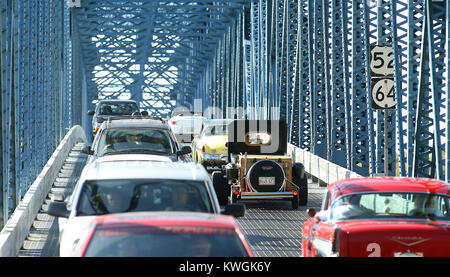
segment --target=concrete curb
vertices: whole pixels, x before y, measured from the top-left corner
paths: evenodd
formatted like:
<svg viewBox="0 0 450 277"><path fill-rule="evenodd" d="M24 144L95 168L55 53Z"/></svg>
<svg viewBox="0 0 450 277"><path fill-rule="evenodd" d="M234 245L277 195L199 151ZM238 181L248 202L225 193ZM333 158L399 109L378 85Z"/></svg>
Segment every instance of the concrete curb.
<svg viewBox="0 0 450 277"><path fill-rule="evenodd" d="M343 167L337 165L317 156L310 153L291 144L288 144L287 153L292 156L294 161L297 162L303 163L307 172L318 179L327 184L330 184L339 180L351 178L359 178L364 177Z"/></svg>
<svg viewBox="0 0 450 277"><path fill-rule="evenodd" d="M79 142L87 142L86 136L81 126L78 125L71 128L59 145L39 175L30 187L10 218L0 233L0 257L16 257L22 245L28 234L33 222L59 173L62 166L74 145Z"/></svg>

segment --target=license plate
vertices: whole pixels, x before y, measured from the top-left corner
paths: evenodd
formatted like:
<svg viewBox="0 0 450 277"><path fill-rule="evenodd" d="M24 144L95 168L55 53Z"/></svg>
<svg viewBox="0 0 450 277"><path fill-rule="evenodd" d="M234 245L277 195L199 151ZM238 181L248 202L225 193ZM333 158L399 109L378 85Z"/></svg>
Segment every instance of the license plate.
<svg viewBox="0 0 450 277"><path fill-rule="evenodd" d="M275 177L259 177L259 185L264 186L271 186L275 185Z"/></svg>
<svg viewBox="0 0 450 277"><path fill-rule="evenodd" d="M421 252L413 252L415 253L407 252L395 252L394 255L394 257L424 257L423 253Z"/></svg>

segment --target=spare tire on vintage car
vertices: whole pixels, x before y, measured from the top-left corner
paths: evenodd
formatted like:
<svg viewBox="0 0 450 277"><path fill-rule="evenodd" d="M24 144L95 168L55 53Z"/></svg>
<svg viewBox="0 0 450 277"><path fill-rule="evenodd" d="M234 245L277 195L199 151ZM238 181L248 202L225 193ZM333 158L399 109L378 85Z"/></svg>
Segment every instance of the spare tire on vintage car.
<svg viewBox="0 0 450 277"><path fill-rule="evenodd" d="M285 180L285 174L283 168L277 163L271 160L260 160L251 166L249 170L248 169L247 181L249 185L254 191L259 192L276 192L280 190Z"/></svg>

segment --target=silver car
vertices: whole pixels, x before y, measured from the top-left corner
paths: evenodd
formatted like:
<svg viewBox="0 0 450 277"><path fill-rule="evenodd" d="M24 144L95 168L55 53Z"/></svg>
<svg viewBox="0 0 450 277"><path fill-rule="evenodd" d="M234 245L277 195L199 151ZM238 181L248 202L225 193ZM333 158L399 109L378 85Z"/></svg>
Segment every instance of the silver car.
<svg viewBox="0 0 450 277"><path fill-rule="evenodd" d="M91 146L87 146L82 149L82 152L90 155L88 164L99 157L113 155L136 154L146 154L156 156L156 155L163 156L173 161L186 161L186 155L191 153L190 146L180 147L176 139L171 130L165 121L154 119L143 118L139 119L131 119L109 120L103 122L96 135Z"/></svg>

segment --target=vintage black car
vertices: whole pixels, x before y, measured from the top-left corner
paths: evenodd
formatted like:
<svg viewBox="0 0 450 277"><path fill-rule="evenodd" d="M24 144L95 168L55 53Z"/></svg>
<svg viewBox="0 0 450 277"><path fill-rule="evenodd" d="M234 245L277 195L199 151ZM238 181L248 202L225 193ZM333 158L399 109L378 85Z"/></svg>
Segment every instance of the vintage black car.
<svg viewBox="0 0 450 277"><path fill-rule="evenodd" d="M213 172L213 184L221 206L241 200L262 199L284 199L292 201L292 208L297 209L299 205L306 205L308 197L308 183L304 165L300 163L293 163L291 157L287 155L287 127L285 122L280 120L234 120L228 127L228 163L222 166L222 170Z"/></svg>

